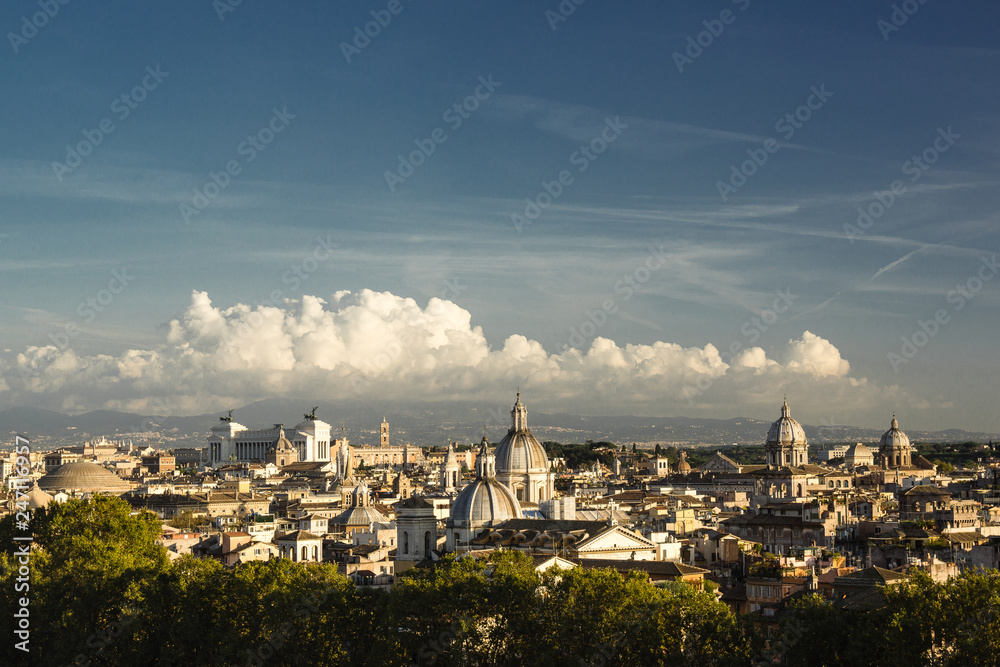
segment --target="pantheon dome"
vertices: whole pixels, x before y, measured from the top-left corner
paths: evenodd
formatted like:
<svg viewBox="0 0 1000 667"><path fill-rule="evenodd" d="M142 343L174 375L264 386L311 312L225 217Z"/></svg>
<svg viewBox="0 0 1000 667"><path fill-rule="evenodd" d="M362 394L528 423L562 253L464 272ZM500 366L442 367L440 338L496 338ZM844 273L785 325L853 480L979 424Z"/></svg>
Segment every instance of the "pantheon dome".
<svg viewBox="0 0 1000 667"><path fill-rule="evenodd" d="M65 492L70 493L106 493L119 495L130 490L130 485L115 474L100 465L90 462L80 461L62 465L56 468L41 478L37 484L39 488L49 493Z"/></svg>

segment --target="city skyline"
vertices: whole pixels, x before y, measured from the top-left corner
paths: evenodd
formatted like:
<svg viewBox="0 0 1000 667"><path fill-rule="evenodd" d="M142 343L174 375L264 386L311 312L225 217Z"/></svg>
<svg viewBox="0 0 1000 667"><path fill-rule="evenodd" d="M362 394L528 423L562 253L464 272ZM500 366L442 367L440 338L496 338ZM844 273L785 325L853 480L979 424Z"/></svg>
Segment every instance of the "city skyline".
<svg viewBox="0 0 1000 667"><path fill-rule="evenodd" d="M883 428L894 412L907 428L1000 431L993 383L1000 366L992 333L1000 322L996 282L998 101L991 89L1000 60L994 31L998 10L978 3L849 3L818 7L774 7L747 0L675 8L646 3L626 9L591 3L506 3L502 8L395 1L269 9L225 1L152 7L19 2L0 10L6 50L1 71L11 99L0 157L0 409L26 405L74 413L97 409L176 415L202 414L271 397L506 402L519 386L533 411L581 414L772 419L785 394L798 420Z"/></svg>

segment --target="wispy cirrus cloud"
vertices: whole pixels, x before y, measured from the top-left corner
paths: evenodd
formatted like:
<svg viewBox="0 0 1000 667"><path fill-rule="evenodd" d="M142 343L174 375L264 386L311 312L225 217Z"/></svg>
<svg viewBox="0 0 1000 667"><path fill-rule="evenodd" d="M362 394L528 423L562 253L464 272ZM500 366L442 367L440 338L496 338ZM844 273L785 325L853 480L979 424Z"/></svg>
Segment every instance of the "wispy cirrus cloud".
<svg viewBox="0 0 1000 667"><path fill-rule="evenodd" d="M645 118L623 114L610 110L522 95L497 94L484 114L499 121L509 123L529 121L535 129L576 142L589 142L600 134L608 117L619 117L629 128L609 149L633 152L657 158L675 157L699 148L729 143L762 143L771 136L742 133L660 119ZM804 151L819 151L814 148L799 144L780 142L783 147Z"/></svg>

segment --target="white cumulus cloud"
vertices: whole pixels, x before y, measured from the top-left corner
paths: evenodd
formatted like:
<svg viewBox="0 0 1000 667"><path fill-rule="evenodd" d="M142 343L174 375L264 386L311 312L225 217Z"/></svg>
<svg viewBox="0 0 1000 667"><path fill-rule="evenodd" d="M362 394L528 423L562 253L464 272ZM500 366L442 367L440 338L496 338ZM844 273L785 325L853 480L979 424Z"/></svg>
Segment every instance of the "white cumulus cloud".
<svg viewBox="0 0 1000 667"><path fill-rule="evenodd" d="M775 410L774 404L785 391L820 406L833 400L860 405L878 394L895 391L849 375L850 365L831 342L807 331L770 357L762 347L747 348L728 364L713 344L688 348L674 343L623 344L597 337L586 350L571 348L549 352L538 342L513 333L498 348L491 347L468 311L449 301L433 298L423 307L413 299L364 289L358 293L338 292L326 299L311 295L274 305L215 305L206 292L193 292L187 309L169 324L160 344L151 349L128 349L116 355L80 356L71 349L37 345L0 358L0 395L8 402L40 405L68 411L115 409L150 413L199 414L269 397L308 396L323 399L365 398L399 400L507 400L515 385L531 396L534 409L610 414L734 416L734 405Z"/></svg>

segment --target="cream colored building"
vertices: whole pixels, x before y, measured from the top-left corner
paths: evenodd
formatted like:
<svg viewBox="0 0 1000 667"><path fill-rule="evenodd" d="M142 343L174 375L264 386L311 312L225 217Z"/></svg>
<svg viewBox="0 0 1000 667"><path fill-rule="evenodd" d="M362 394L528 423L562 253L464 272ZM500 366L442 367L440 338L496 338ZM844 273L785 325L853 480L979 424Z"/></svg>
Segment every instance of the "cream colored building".
<svg viewBox="0 0 1000 667"><path fill-rule="evenodd" d="M298 562L322 562L322 538L306 531L298 530L280 537L276 540L280 556Z"/></svg>
<svg viewBox="0 0 1000 667"><path fill-rule="evenodd" d="M297 460L307 462L331 461L331 425L317 418L314 413L304 415L304 420L292 429L284 429L283 425L277 423L273 428L251 429L232 420L231 416L220 418L220 423L212 428L208 441L208 463L214 468L230 462L267 462L269 451L273 454L279 448L286 449L285 439L295 450Z"/></svg>

